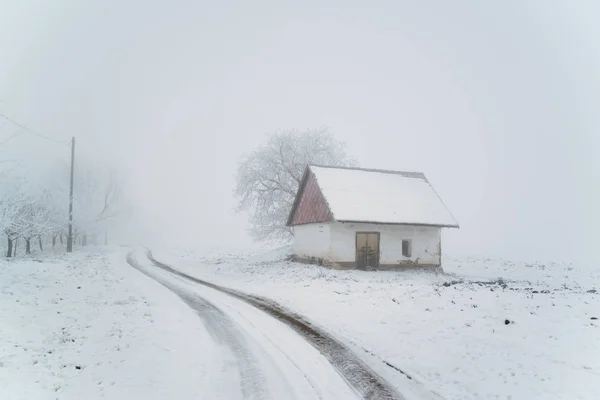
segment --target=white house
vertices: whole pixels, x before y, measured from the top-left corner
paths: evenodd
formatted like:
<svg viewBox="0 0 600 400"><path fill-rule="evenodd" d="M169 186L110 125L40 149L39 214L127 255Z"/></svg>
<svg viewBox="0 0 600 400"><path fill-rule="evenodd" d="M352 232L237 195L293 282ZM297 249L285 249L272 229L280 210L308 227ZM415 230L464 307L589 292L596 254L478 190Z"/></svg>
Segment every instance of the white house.
<svg viewBox="0 0 600 400"><path fill-rule="evenodd" d="M308 166L305 171L286 225L293 227L293 252L295 260L329 265L338 268L385 269L411 266L436 267L441 265L441 228L459 228L458 224L426 178L422 173L339 167Z"/></svg>

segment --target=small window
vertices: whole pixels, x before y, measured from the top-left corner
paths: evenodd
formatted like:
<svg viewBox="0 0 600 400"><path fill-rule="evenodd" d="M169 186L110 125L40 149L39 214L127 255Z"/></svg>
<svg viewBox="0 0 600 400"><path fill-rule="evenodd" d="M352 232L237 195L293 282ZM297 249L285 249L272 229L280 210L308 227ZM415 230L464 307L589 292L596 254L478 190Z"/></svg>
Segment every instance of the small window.
<svg viewBox="0 0 600 400"><path fill-rule="evenodd" d="M412 253L412 240L408 239L406 240L402 240L402 255L406 257L411 257Z"/></svg>

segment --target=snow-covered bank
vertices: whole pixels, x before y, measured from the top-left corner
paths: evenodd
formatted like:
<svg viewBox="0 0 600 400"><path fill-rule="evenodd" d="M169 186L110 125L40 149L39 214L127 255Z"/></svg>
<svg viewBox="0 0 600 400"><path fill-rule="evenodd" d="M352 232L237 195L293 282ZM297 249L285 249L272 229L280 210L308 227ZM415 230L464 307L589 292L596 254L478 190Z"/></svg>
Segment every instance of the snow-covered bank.
<svg viewBox="0 0 600 400"><path fill-rule="evenodd" d="M0 260L0 399L7 400L27 399L131 399L200 398L207 354L202 339L208 337L204 327L193 311L159 284L132 269L125 263L125 249L100 250L77 251L72 255L50 255L28 260Z"/></svg>
<svg viewBox="0 0 600 400"><path fill-rule="evenodd" d="M337 271L283 261L284 250L276 254L196 253L177 254L155 251L155 257L191 274L225 286L271 298L306 316L364 352L365 357L389 379L399 381L407 374L430 390L450 399L510 398L515 399L595 399L600 397L600 337L596 318L600 308L598 269L566 264L515 263L504 260L452 260L445 264L446 273ZM385 362L404 372L387 367Z"/></svg>

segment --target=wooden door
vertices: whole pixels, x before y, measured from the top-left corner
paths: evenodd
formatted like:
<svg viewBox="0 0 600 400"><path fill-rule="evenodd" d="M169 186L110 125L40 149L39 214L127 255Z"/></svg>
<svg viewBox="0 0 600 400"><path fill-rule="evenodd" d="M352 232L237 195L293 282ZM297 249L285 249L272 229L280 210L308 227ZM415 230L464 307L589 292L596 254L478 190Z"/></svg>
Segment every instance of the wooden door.
<svg viewBox="0 0 600 400"><path fill-rule="evenodd" d="M367 269L368 268L378 268L379 264L380 248L379 250L380 236L379 232L356 232L356 255L355 264L357 268Z"/></svg>

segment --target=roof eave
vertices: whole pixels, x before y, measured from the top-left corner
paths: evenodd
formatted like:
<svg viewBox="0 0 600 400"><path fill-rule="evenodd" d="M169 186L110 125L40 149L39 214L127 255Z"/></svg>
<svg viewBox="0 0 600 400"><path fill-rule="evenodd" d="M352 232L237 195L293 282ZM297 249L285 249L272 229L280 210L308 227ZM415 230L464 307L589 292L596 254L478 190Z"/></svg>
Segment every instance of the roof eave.
<svg viewBox="0 0 600 400"><path fill-rule="evenodd" d="M365 224L386 225L390 225L413 226L434 227L441 228L459 228L459 224L437 224L425 223L403 222L388 222L374 221L352 220L336 220L332 222L349 223L360 223Z"/></svg>

